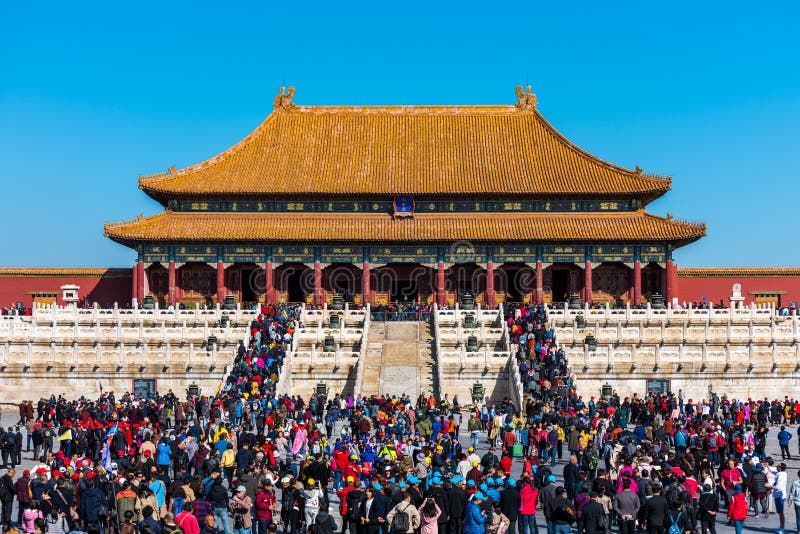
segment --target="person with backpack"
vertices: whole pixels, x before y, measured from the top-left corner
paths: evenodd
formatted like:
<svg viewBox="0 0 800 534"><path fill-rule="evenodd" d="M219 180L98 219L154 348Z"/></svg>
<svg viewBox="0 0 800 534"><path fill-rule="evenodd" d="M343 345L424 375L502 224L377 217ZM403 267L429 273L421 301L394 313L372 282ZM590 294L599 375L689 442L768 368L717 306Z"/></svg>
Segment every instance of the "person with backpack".
<svg viewBox="0 0 800 534"><path fill-rule="evenodd" d="M360 480L355 480L349 488L343 500L343 506L342 515L343 519L342 534L349 528L350 534L358 534L360 520L359 511L361 503L364 499L365 495L361 488L362 485Z"/></svg>
<svg viewBox="0 0 800 534"><path fill-rule="evenodd" d="M758 515L758 505L761 505L763 518L767 517L769 512L768 503L768 497L769 493L768 482L764 466L758 459L758 457L753 457L751 461L753 472L748 485L753 501L754 512Z"/></svg>
<svg viewBox="0 0 800 534"><path fill-rule="evenodd" d="M389 534L410 534L416 531L421 525L421 520L420 513L411 501L411 495L407 492L402 493L402 500L390 510L386 517L386 521L389 525ZM437 534L438 531L434 525L434 530L429 530L426 534ZM442 511L434 504L439 512L436 516L437 519ZM430 497L426 499L426 504L434 500Z"/></svg>
<svg viewBox="0 0 800 534"><path fill-rule="evenodd" d="M682 502L678 502L675 508L670 510L667 515L668 526L667 529L667 534L689 534L693 530L690 518L684 513Z"/></svg>
<svg viewBox="0 0 800 534"><path fill-rule="evenodd" d="M698 515L701 525L701 534L716 534L716 517L718 513L720 504L719 497L710 484L704 484L703 488L703 492L700 496L698 502Z"/></svg>
<svg viewBox="0 0 800 534"><path fill-rule="evenodd" d="M565 499L565 491L563 487L558 486L555 492L555 496L549 504L551 510L550 521L552 522L555 534L570 534L572 525L576 522L577 517L574 509L570 503Z"/></svg>
<svg viewBox="0 0 800 534"><path fill-rule="evenodd" d="M334 518L324 510L320 510L315 519L313 524L308 527L308 534L334 534L337 528Z"/></svg>
<svg viewBox="0 0 800 534"><path fill-rule="evenodd" d="M590 494L590 501L583 506L582 511L582 520L583 532L586 534L608 534L610 527L609 517L600 501L600 495L597 491Z"/></svg>

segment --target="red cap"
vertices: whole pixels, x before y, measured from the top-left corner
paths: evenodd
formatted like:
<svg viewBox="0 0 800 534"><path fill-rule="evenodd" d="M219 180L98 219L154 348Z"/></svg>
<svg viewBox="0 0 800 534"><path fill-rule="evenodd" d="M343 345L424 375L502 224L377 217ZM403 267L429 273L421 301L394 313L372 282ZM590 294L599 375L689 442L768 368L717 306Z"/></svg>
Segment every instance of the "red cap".
<svg viewBox="0 0 800 534"><path fill-rule="evenodd" d="M26 469L27 470L24 470L22 474L24 475L22 476L28 476L30 475L30 471Z"/></svg>
<svg viewBox="0 0 800 534"><path fill-rule="evenodd" d="M78 472L74 473L73 472L72 479L75 480L79 480L80 478L80 473L76 473Z"/></svg>
<svg viewBox="0 0 800 534"><path fill-rule="evenodd" d="M86 475L86 478L89 479L93 479L96 475L97 474L93 471L89 471Z"/></svg>
<svg viewBox="0 0 800 534"><path fill-rule="evenodd" d="M145 450L144 452L144 456L146 457L150 457L152 453L150 450Z"/></svg>

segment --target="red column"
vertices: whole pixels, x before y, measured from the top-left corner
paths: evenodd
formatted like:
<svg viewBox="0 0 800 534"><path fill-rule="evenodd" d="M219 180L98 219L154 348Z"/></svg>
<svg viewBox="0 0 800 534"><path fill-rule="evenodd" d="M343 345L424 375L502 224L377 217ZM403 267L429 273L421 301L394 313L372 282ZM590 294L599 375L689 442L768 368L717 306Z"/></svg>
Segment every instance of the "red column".
<svg viewBox="0 0 800 534"><path fill-rule="evenodd" d="M439 261L437 269L437 283L436 288L437 302L440 307L446 304L445 274L444 262Z"/></svg>
<svg viewBox="0 0 800 534"><path fill-rule="evenodd" d="M314 267L314 303L317 305L322 305L324 301L324 295L322 285L322 270L321 263L315 260Z"/></svg>
<svg viewBox="0 0 800 534"><path fill-rule="evenodd" d="M634 263L633 278L634 276L633 285L634 290L633 293L633 303L637 305L641 304L641 285L642 281L641 270L641 262L637 260Z"/></svg>
<svg viewBox="0 0 800 534"><path fill-rule="evenodd" d="M363 261L362 280L362 300L363 304L372 303L372 299L370 283L370 261Z"/></svg>
<svg viewBox="0 0 800 534"><path fill-rule="evenodd" d="M490 261L487 264L487 271L486 294L486 303L489 308L494 308L495 304L494 263Z"/></svg>
<svg viewBox="0 0 800 534"><path fill-rule="evenodd" d="M535 298L535 304L539 305L543 303L543 266L542 262L538 261L536 263L536 275Z"/></svg>
<svg viewBox="0 0 800 534"><path fill-rule="evenodd" d="M176 266L175 261L169 261L168 268L168 301L169 305L175 306L177 304L176 285Z"/></svg>
<svg viewBox="0 0 800 534"><path fill-rule="evenodd" d="M138 262L132 267L132 278L131 299L136 299L138 303Z"/></svg>
<svg viewBox="0 0 800 534"><path fill-rule="evenodd" d="M265 284L265 304L274 304L276 299L275 299L274 276L273 261L266 261L264 266Z"/></svg>
<svg viewBox="0 0 800 534"><path fill-rule="evenodd" d="M139 306L141 306L145 295L145 270L143 261L139 261L137 265L138 276L137 277L137 299L139 303Z"/></svg>
<svg viewBox="0 0 800 534"><path fill-rule="evenodd" d="M584 279L584 298L585 302L591 304L593 295L592 282L592 262L590 261L585 262Z"/></svg>
<svg viewBox="0 0 800 534"><path fill-rule="evenodd" d="M217 265L217 303L222 304L226 296L225 276L225 272L224 263L218 260Z"/></svg>
<svg viewBox="0 0 800 534"><path fill-rule="evenodd" d="M678 289L677 266L672 260L666 262L666 302L671 303L673 298L678 297Z"/></svg>

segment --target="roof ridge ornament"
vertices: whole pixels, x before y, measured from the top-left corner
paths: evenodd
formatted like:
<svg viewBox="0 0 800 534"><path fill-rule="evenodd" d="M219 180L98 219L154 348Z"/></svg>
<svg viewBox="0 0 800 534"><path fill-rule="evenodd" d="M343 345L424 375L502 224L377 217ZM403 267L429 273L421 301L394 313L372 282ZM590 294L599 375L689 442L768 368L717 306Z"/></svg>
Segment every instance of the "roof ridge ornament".
<svg viewBox="0 0 800 534"><path fill-rule="evenodd" d="M293 97L295 93L295 87L290 85L287 92L286 86L280 86L280 93L275 98L273 103L274 109L289 109L294 107L293 101Z"/></svg>
<svg viewBox="0 0 800 534"><path fill-rule="evenodd" d="M531 92L531 86L527 85L525 89L521 86L516 86L516 92L518 99L516 106L520 111L534 111L537 106L537 96Z"/></svg>

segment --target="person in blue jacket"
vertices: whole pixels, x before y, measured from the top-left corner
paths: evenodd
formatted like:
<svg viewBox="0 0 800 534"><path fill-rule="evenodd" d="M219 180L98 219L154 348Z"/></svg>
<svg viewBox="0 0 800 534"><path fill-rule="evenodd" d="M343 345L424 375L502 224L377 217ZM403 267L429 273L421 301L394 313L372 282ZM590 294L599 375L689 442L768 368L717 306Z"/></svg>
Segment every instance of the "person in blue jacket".
<svg viewBox="0 0 800 534"><path fill-rule="evenodd" d="M792 437L792 435L786 429L784 425L781 425L781 429L777 436L778 441L781 452L781 456L782 460L786 459L791 460L791 455L789 449L789 443Z"/></svg>
<svg viewBox="0 0 800 534"><path fill-rule="evenodd" d="M476 492L468 503L466 508L464 524L463 534L484 534L484 524L486 520L486 512L481 510L481 505L485 499L484 493Z"/></svg>
<svg viewBox="0 0 800 534"><path fill-rule="evenodd" d="M156 462L160 473L165 474L167 473L171 463L172 451L167 438L162 438L159 443L156 453L157 457Z"/></svg>
<svg viewBox="0 0 800 534"><path fill-rule="evenodd" d="M79 516L83 523L84 531L91 525L96 525L101 533L103 532L103 522L105 518L100 517L100 513L101 505L106 506L106 502L103 493L96 486L94 480L88 480L86 484L86 489L82 492L80 501Z"/></svg>

